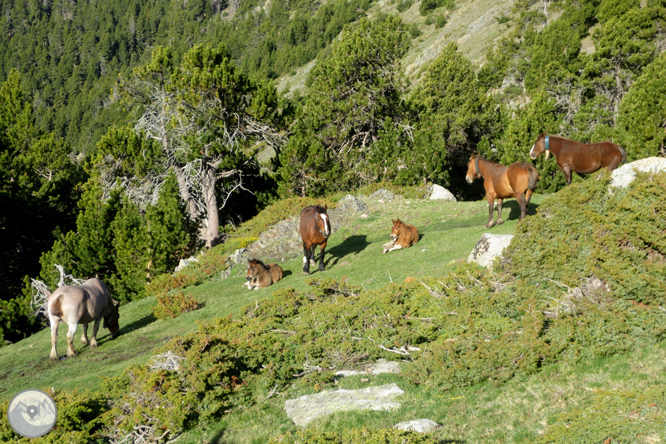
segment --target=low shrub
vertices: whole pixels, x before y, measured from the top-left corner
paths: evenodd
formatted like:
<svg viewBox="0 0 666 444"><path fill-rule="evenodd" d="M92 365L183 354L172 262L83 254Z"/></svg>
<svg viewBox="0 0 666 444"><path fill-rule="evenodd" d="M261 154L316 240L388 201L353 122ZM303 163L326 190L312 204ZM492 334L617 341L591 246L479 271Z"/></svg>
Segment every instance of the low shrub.
<svg viewBox="0 0 666 444"><path fill-rule="evenodd" d="M352 429L339 432L321 432L308 430L285 434L274 438L269 441L270 444L275 444L279 443L286 444L437 444L441 442L440 440L421 433L409 432L391 429L385 429L371 430L364 428L360 429Z"/></svg>
<svg viewBox="0 0 666 444"><path fill-rule="evenodd" d="M179 291L180 292L159 295L156 297L157 305L153 307L153 313L156 318L160 319L173 318L178 316L183 313L195 310L200 307L195 297L190 294Z"/></svg>

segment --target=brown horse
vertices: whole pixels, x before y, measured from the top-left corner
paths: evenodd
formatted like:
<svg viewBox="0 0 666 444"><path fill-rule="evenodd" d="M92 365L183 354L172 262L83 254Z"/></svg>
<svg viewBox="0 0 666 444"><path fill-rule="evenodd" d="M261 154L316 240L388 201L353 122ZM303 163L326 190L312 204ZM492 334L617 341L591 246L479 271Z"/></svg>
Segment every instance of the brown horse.
<svg viewBox="0 0 666 444"><path fill-rule="evenodd" d="M558 165L565 177L568 186L571 182L572 171L581 174L587 174L592 173L603 167L611 171L615 169L622 163L626 161L627 156L626 152L621 146L609 141L586 144L554 135L546 135L540 133L530 151L530 158L535 159L544 151L547 160L551 151L555 155Z"/></svg>
<svg viewBox="0 0 666 444"><path fill-rule="evenodd" d="M103 319L103 327L110 330L112 337L116 336L119 330L119 320L118 303L112 299L106 286L101 280L94 278L86 281L82 284L73 286L65 285L58 288L48 298L47 306L51 329L51 337L52 347L50 355L51 360L59 360L56 346L58 325L62 320L68 324L67 342L68 344L67 357L76 356L73 344L73 339L79 323L83 325L83 334L81 339L84 344L90 344L91 350L97 347L96 337L100 323ZM90 343L87 337L87 327L90 322L94 322Z"/></svg>
<svg viewBox="0 0 666 444"><path fill-rule="evenodd" d="M247 287L249 290L263 288L271 285L279 281L283 276L283 269L278 265L274 263L266 265L262 261L255 259L248 259L248 269L246 275L247 282L242 285Z"/></svg>
<svg viewBox="0 0 666 444"><path fill-rule="evenodd" d="M331 232L330 222L327 213L327 208L316 205L303 208L300 217L300 226L299 230L302 238L304 255L303 262L303 271L309 275L310 260L314 260L314 252L317 245L321 245L319 259L319 271L324 271L324 253L328 238Z"/></svg>
<svg viewBox="0 0 666 444"><path fill-rule="evenodd" d="M396 220L392 220L392 230L390 234L391 241L388 243L383 245L383 253L409 247L417 243L419 239L417 228L412 225L402 222L399 218Z"/></svg>
<svg viewBox="0 0 666 444"><path fill-rule="evenodd" d="M503 220L501 215L503 199L515 197L519 202L521 214L519 220L525 217L527 207L537 185L539 174L533 165L522 162L515 162L507 167L497 163L486 160L476 155L472 155L468 164L466 179L467 183L472 183L476 178L483 177L486 196L489 206L489 218L486 227L502 224ZM497 221L493 223L494 202L496 198L498 202L498 216Z"/></svg>

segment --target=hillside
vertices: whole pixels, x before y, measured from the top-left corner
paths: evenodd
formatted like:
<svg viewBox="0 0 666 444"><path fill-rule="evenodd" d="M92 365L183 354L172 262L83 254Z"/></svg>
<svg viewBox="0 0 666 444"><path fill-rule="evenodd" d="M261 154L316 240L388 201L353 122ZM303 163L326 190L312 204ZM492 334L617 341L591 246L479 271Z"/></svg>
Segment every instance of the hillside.
<svg viewBox="0 0 666 444"><path fill-rule="evenodd" d="M631 188L608 194L608 174L597 174L592 180L576 183L550 197L536 196L527 220L516 225L516 202L506 202L507 222L493 233L517 233L496 273L463 264L464 258L484 229L486 210L484 202L448 203L401 198L387 202L366 200L369 208L335 231L329 245L325 271L302 276L300 258L284 262L285 278L268 289L249 292L243 288L243 266L226 279L217 278L180 290L195 296L204 306L171 320L156 320L151 313L152 297L126 304L121 310L122 334L116 340L103 333L98 350L79 349L81 355L54 363L47 360L48 332L44 332L0 350L0 369L4 375L2 398L26 384L55 388L58 403L71 406L71 419L92 414L85 426L75 420L57 431L81 443L104 430L118 440L136 425L129 415L141 413L151 427L160 427L179 442L254 442L329 439L340 443L347 432L358 435L389 434L397 442L421 442L419 436L388 431L397 422L428 416L444 426L424 442L600 442L604 440L652 443L663 439L664 402L663 275L665 248L658 235L666 226L662 214L651 210L663 207L663 195L654 192L665 186L666 176L640 177ZM406 391L400 408L391 412L339 413L299 430L284 414L284 400L337 388L353 389L394 382ZM389 222L396 215L419 226L423 238L411 249L380 255ZM334 370L359 368L380 358L402 362L400 375L333 377ZM150 358L169 350L185 358L179 372L149 369ZM99 376L111 377L101 382L102 391L80 392L100 385ZM7 426L0 422L0 434L8 442ZM410 354L396 355L409 347ZM633 273L624 272L631 263Z"/></svg>

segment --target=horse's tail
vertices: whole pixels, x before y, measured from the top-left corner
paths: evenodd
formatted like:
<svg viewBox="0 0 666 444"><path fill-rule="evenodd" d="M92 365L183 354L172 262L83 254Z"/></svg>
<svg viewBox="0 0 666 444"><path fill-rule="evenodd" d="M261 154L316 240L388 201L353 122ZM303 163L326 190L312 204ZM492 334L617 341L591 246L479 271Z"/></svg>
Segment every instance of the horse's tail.
<svg viewBox="0 0 666 444"><path fill-rule="evenodd" d="M530 165L529 172L528 189L532 191L536 189L539 178L539 176L538 172L534 166Z"/></svg>
<svg viewBox="0 0 666 444"><path fill-rule="evenodd" d="M621 164L625 163L627 159L627 155L626 151L623 147L618 145L618 147L622 155L622 158L620 164Z"/></svg>
<svg viewBox="0 0 666 444"><path fill-rule="evenodd" d="M49 311L51 315L61 317L63 316L62 305L62 298L64 295L62 292L55 297L55 299L51 305L50 309Z"/></svg>

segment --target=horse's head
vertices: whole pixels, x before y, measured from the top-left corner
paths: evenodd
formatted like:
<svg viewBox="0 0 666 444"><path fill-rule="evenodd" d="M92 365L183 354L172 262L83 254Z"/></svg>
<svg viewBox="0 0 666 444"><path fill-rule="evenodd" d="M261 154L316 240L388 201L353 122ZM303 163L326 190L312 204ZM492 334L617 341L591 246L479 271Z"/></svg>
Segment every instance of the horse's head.
<svg viewBox="0 0 666 444"><path fill-rule="evenodd" d="M323 207L317 207L316 222L319 230L323 236L326 240L330 235L331 231L330 221L326 211L327 211L327 206Z"/></svg>
<svg viewBox="0 0 666 444"><path fill-rule="evenodd" d="M120 329L119 326L119 312L118 308L120 303L112 299L111 309L104 315L103 322L103 327L109 329L112 337L116 337Z"/></svg>
<svg viewBox="0 0 666 444"><path fill-rule="evenodd" d="M470 158L468 164L468 168L466 176L466 181L471 184L474 180L481 177L481 175L478 169L478 163L479 155L473 154Z"/></svg>
<svg viewBox="0 0 666 444"><path fill-rule="evenodd" d="M402 223L399 218L396 220L392 220L392 230L390 236L391 240L396 241L400 235L402 227Z"/></svg>
<svg viewBox="0 0 666 444"><path fill-rule="evenodd" d="M540 133L532 147L530 151L529 155L531 159L536 159L542 152L546 151L545 157L547 160L550 154L550 151L546 145L546 141L548 137L542 133Z"/></svg>
<svg viewBox="0 0 666 444"><path fill-rule="evenodd" d="M257 270L258 262L256 259L248 259L248 269L246 273L246 281L250 281L255 278L257 274Z"/></svg>

